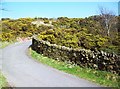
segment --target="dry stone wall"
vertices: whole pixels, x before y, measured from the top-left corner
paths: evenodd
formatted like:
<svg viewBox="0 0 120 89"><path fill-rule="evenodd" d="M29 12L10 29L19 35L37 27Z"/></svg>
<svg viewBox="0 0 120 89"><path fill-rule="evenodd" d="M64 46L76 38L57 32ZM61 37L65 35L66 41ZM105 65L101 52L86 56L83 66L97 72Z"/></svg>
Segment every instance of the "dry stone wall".
<svg viewBox="0 0 120 89"><path fill-rule="evenodd" d="M83 49L75 49L67 47L54 44L49 44L51 43L46 41L40 40L36 39L38 38L34 38L33 37L32 42L31 48L38 53L43 54L43 55L48 57L51 58L58 60L65 61L69 61L78 65L82 67L86 67L95 69L104 71L108 71L116 74L120 74L120 57L112 53L112 54L107 53L102 51L94 51Z"/></svg>

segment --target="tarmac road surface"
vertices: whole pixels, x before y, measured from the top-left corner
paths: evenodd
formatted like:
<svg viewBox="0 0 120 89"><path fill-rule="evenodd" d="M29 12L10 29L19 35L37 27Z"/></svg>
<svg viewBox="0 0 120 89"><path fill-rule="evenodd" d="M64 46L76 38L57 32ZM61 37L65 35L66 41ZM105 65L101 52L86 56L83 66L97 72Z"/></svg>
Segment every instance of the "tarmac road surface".
<svg viewBox="0 0 120 89"><path fill-rule="evenodd" d="M31 40L23 42L19 43L17 43L13 44L3 49L2 50L0 58L0 67L2 64L2 71L5 76L7 79L10 85L14 87L100 87L99 85L95 84L84 79L79 78L74 76L60 71L43 64L39 63L32 59L27 55L27 50L31 43Z"/></svg>

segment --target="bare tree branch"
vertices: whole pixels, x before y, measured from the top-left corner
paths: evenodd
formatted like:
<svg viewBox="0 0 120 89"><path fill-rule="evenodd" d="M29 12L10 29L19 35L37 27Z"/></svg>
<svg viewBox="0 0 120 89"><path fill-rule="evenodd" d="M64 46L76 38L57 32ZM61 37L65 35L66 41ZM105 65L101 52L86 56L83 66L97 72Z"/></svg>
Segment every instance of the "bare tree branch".
<svg viewBox="0 0 120 89"><path fill-rule="evenodd" d="M109 37L110 33L110 29L112 22L114 16L115 16L113 12L114 11L109 10L104 7L100 6L102 7L99 7L100 15L101 16L104 23L105 23L105 27L107 31L107 34Z"/></svg>

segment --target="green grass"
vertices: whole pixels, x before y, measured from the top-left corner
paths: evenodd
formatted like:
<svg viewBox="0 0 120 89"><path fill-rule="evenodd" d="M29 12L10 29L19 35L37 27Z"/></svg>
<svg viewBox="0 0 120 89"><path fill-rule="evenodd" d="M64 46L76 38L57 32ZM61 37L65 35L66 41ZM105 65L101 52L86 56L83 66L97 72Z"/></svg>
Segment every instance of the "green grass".
<svg viewBox="0 0 120 89"><path fill-rule="evenodd" d="M8 84L6 79L0 71L0 89L3 87L8 87ZM3 48L4 48L10 44L10 42L0 42L0 49Z"/></svg>
<svg viewBox="0 0 120 89"><path fill-rule="evenodd" d="M119 87L120 89L120 86L118 82L118 80L120 77L120 76L104 71L100 71L92 69L86 68L82 68L74 64L72 64L69 62L70 63L66 62L63 62L49 58L37 53L30 48L29 51L29 55L36 60L42 63L57 69L61 71L63 71L70 74L74 75L78 77L83 78L85 79L93 82L103 86L106 87L104 86L111 87Z"/></svg>
<svg viewBox="0 0 120 89"><path fill-rule="evenodd" d="M3 76L1 72L0 73L0 89L3 87L8 87L8 84L5 77Z"/></svg>
<svg viewBox="0 0 120 89"><path fill-rule="evenodd" d="M11 42L6 42L8 41L4 42L0 42L0 48L4 48L9 45L13 43Z"/></svg>
<svg viewBox="0 0 120 89"><path fill-rule="evenodd" d="M0 71L0 89L2 89L2 87L9 87L9 85L6 79ZM0 42L0 49L4 48L9 45L13 43L14 42L9 42L5 41L7 42ZM6 89L8 88L3 88Z"/></svg>

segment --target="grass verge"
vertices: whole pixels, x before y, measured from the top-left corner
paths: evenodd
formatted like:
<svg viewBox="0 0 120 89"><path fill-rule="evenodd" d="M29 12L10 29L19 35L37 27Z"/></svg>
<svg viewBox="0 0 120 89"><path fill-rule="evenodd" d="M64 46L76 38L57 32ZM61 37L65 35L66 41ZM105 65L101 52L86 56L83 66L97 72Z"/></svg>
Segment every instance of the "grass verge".
<svg viewBox="0 0 120 89"><path fill-rule="evenodd" d="M4 48L9 45L13 43L11 42L6 42L8 41L4 42L0 42L0 47L1 49Z"/></svg>
<svg viewBox="0 0 120 89"><path fill-rule="evenodd" d="M74 64L72 64L69 62L70 63L66 62L62 62L58 60L56 60L49 58L37 53L30 48L29 49L29 55L33 58L39 62L40 62L47 65L57 69L61 71L63 71L70 74L74 75L78 77L83 78L98 84L106 87L115 87L120 89L119 81L118 81L120 78L120 76L104 71L102 71L86 68L82 68Z"/></svg>
<svg viewBox="0 0 120 89"><path fill-rule="evenodd" d="M4 89L9 89L10 86L9 85L6 79L0 71L0 89L2 89L4 86ZM14 42L9 42L5 41L7 42L0 42L0 49L4 48L9 45L13 43Z"/></svg>
<svg viewBox="0 0 120 89"><path fill-rule="evenodd" d="M8 84L5 77L3 76L1 72L0 73L0 89L2 89L2 87L8 87Z"/></svg>

